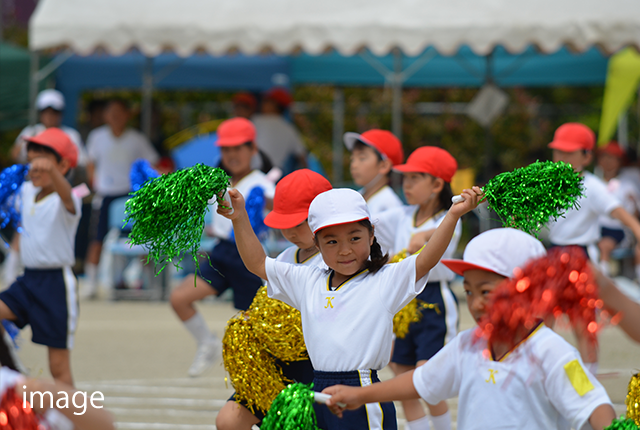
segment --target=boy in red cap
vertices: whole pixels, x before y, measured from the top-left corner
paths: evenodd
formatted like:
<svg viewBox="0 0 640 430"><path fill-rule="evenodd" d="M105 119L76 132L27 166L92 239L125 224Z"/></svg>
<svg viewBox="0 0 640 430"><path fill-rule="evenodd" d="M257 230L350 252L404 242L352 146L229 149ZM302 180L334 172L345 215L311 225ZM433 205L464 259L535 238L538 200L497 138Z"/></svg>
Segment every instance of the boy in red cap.
<svg viewBox="0 0 640 430"><path fill-rule="evenodd" d="M457 169L457 162L445 149L426 146L416 149L408 158L406 164L397 165L393 168L403 174L403 190L409 206L389 210L379 216L376 233L381 237L392 239L391 256L404 252L415 253L429 240L446 215L452 204L451 199L453 195L450 184ZM455 274L440 262L430 272L429 281L424 289L417 297L422 317L420 321L409 325L409 333L403 338L396 338L390 366L396 375L410 371L428 361L446 344L456 336L458 323L458 304L449 286ZM431 417L425 415L421 402L417 399L402 402L409 430L422 430L430 428L429 417L435 430L449 430L452 425L447 403L443 401L435 405L427 404ZM451 240L442 258L452 258L460 239L462 228L458 220Z"/></svg>
<svg viewBox="0 0 640 430"><path fill-rule="evenodd" d="M267 156L273 165L287 174L297 168L303 168L307 167L305 146L298 132L290 121L285 117L285 113L293 101L288 91L283 88L276 87L270 90L263 95L261 106L261 113L253 116L252 120L256 128L256 142L258 146Z"/></svg>
<svg viewBox="0 0 640 430"><path fill-rule="evenodd" d="M276 186L273 210L266 216L264 221L267 226L280 230L285 238L294 245L279 254L276 260L288 263L322 267L326 267L317 247L307 219L310 204L318 194L332 189L330 182L321 175L307 169L300 169L284 177ZM238 404L233 396L221 410L216 417L216 427L220 430L250 429L254 425L260 425L267 411L262 411L256 408L253 414L241 400ZM285 377L293 381L305 383L311 383L313 379L313 368L309 359L290 363L280 363ZM282 327L283 334L288 331L290 327ZM251 310L248 317L251 318Z"/></svg>
<svg viewBox="0 0 640 430"><path fill-rule="evenodd" d="M640 239L640 222L632 215L623 208L619 200L607 190L606 186L601 180L591 173L585 170L591 163L596 140L595 135L591 129L581 123L566 123L559 127L555 132L553 141L548 145L553 151L553 162L562 161L571 164L576 172L580 173L584 180L585 195L578 200L576 207L566 211L564 216L549 224L549 240L553 246L562 246L577 245L585 249L591 260L596 263L600 262L597 244L600 239L599 217L606 216L616 219L631 230L636 239ZM578 348L586 365L594 375L597 371L598 351L579 331L575 331L578 342Z"/></svg>
<svg viewBox="0 0 640 430"><path fill-rule="evenodd" d="M74 250L75 236L81 213L81 199L72 192L71 185L64 176L77 164L78 150L66 133L57 128L49 128L36 136L27 138L27 159L30 164L29 176L32 181L24 183L20 191L22 206L22 234L20 244L20 255L25 267L25 273L6 290L0 293L0 319L12 320L20 329L29 324L32 330L32 342L48 346L50 372L54 379L72 386L73 382L70 366L70 351L73 346L78 314L78 302L76 280L71 268L75 264Z"/></svg>
<svg viewBox="0 0 640 430"><path fill-rule="evenodd" d="M389 209L400 207L404 204L389 185L389 177L393 167L402 163L404 159L404 154L401 142L390 131L373 129L360 134L352 132L345 133L343 137L344 144L351 153L350 164L350 171L355 184L361 187L360 191L368 205L372 216L376 216Z"/></svg>
<svg viewBox="0 0 640 430"><path fill-rule="evenodd" d="M436 403L444 399L458 397L457 428L469 430L492 428L530 430L549 429L572 428L580 430L594 429L601 430L610 425L615 416L611 402L604 388L595 377L584 368L578 352L560 336L540 322L533 330L524 327L513 335L514 348L504 344L490 344L484 338L476 339L475 328L464 331L457 336L423 366L387 381L366 387L334 386L322 391L333 396L327 403L333 412L342 416L344 409L355 409L364 403L421 398L430 403ZM504 281L529 262L545 255L545 249L539 241L523 232L509 228L487 230L470 241L464 252L463 260L443 260L444 264L457 273L464 276L464 285L469 311L477 323L491 311L491 293ZM346 404L346 408L339 407L340 403Z"/></svg>
<svg viewBox="0 0 640 430"><path fill-rule="evenodd" d="M625 152L616 141L612 141L597 151L597 164L609 191L613 195L621 202L622 207L631 214L637 215L640 211L640 197L634 184L627 178L620 176L620 171L626 156ZM601 269L606 275L610 275L609 270L609 263L611 259L611 252L624 241L627 247L629 243L625 242L625 231L621 222L608 216L601 216L599 220L601 228L601 240L597 243L600 253ZM636 262L635 270L637 279L640 279L640 250L636 244L635 256Z"/></svg>
<svg viewBox="0 0 640 430"><path fill-rule="evenodd" d="M246 311L262 283L261 279L248 271L240 258L236 245L231 221L215 213L212 218L212 235L219 240L209 254L210 264L201 265L200 273L187 276L172 293L170 299L172 307L189 332L194 336L199 347L188 373L193 377L201 375L221 356L221 340L210 331L203 317L194 307L194 303L210 295L218 296L230 287L234 291L234 306L238 309ZM252 122L244 118L237 117L225 121L218 126L216 146L220 147L222 167L231 175L231 186L241 191L247 197L255 187L262 188L268 207L274 194L274 185L266 179L266 175L260 171L251 168L251 159L258 151L255 141L256 133ZM197 287L194 289L194 276Z"/></svg>

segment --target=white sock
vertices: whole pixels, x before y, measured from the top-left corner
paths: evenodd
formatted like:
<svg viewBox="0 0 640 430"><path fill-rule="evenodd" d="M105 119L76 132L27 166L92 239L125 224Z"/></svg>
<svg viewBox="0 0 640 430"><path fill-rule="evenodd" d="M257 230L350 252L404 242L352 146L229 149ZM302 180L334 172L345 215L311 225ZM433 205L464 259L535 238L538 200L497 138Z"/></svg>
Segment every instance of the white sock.
<svg viewBox="0 0 640 430"><path fill-rule="evenodd" d="M449 410L443 414L438 416L431 416L431 420L434 430L451 430L451 416Z"/></svg>
<svg viewBox="0 0 640 430"><path fill-rule="evenodd" d="M598 362L592 362L590 363L584 363L586 368L595 376L597 375L598 366Z"/></svg>
<svg viewBox="0 0 640 430"><path fill-rule="evenodd" d="M200 345L216 337L209 329L202 315L198 311L194 316L187 320L183 322L188 331L193 335L199 345Z"/></svg>
<svg viewBox="0 0 640 430"><path fill-rule="evenodd" d="M90 263L85 263L84 272L85 270L85 281L86 289L88 294L93 294L97 289L98 266L94 264Z"/></svg>
<svg viewBox="0 0 640 430"><path fill-rule="evenodd" d="M406 430L430 430L431 426L430 427L429 416L424 416L424 417L411 421L407 421L405 427Z"/></svg>
<svg viewBox="0 0 640 430"><path fill-rule="evenodd" d="M598 265L600 270L605 276L609 277L610 275L610 271L609 264L607 261L601 260Z"/></svg>
<svg viewBox="0 0 640 430"><path fill-rule="evenodd" d="M640 265L636 265L635 268L636 279L640 282Z"/></svg>

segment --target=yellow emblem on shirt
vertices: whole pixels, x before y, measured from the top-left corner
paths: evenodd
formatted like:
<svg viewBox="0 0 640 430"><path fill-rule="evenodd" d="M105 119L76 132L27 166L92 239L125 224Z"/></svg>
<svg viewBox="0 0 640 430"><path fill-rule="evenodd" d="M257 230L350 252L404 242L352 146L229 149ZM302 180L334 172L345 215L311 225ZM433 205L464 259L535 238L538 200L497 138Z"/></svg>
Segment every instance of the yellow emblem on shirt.
<svg viewBox="0 0 640 430"><path fill-rule="evenodd" d="M574 359L563 366L569 380L576 391L581 397L595 388L594 387L578 360Z"/></svg>
<svg viewBox="0 0 640 430"><path fill-rule="evenodd" d="M335 298L336 297L326 297L327 301L327 304L324 308L326 309L330 307L330 308L334 308L334 306L332 304L331 300Z"/></svg>
<svg viewBox="0 0 640 430"><path fill-rule="evenodd" d="M495 374L499 373L498 372L497 370L492 369L488 369L490 373L489 379L488 379L484 381L488 383L491 382L494 384L496 384L495 378Z"/></svg>

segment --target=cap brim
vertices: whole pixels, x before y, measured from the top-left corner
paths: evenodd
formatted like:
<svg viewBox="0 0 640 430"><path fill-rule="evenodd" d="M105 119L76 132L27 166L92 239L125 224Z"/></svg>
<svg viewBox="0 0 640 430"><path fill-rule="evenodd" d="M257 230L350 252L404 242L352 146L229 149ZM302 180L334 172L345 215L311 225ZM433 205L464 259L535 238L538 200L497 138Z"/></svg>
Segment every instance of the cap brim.
<svg viewBox="0 0 640 430"><path fill-rule="evenodd" d="M498 273L485 267L470 263L463 260L453 260L455 259L449 260L444 259L440 261L448 268L458 275L463 276L464 272L468 270L480 270L489 272Z"/></svg>
<svg viewBox="0 0 640 430"><path fill-rule="evenodd" d="M401 164L399 165L393 166L393 170L395 170L401 172L412 172L425 173L429 173L426 169L417 165L411 164Z"/></svg>
<svg viewBox="0 0 640 430"><path fill-rule="evenodd" d="M217 138L219 139L215 142L215 146L221 147L224 146L238 146L248 142L248 140L240 139L223 139Z"/></svg>
<svg viewBox="0 0 640 430"><path fill-rule="evenodd" d="M547 145L549 148L559 150L565 152L572 152L580 150L584 150L587 149L583 147L578 143L566 141L553 141Z"/></svg>
<svg viewBox="0 0 640 430"><path fill-rule="evenodd" d="M329 220L326 223L326 224L319 226L313 230L314 236L319 231L326 228L341 225L357 222L362 221L369 219L371 219L369 217L365 217L363 218L356 219L350 220L333 220L335 221Z"/></svg>
<svg viewBox="0 0 640 430"><path fill-rule="evenodd" d="M296 227L306 220L308 216L308 212L300 212L291 214L287 214L277 213L276 211L272 211L267 214L264 220L265 225L271 228L280 229L287 229Z"/></svg>
<svg viewBox="0 0 640 430"><path fill-rule="evenodd" d="M354 148L357 141L359 141L365 144L375 150L383 159L388 159L387 155L381 152L373 143L369 141L360 134L353 132L346 132L343 136L343 141L346 147L349 151L353 151L353 147Z"/></svg>

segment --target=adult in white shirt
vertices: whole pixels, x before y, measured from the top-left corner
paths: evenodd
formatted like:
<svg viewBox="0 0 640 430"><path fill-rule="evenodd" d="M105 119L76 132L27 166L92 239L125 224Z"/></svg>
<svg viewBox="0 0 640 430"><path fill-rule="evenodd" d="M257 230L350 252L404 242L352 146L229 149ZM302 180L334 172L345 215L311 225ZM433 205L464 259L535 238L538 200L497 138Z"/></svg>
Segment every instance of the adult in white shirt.
<svg viewBox="0 0 640 430"><path fill-rule="evenodd" d="M256 144L268 157L273 166L285 170L290 157L294 156L299 166L303 168L307 167L306 158L306 149L296 129L283 115L293 100L287 91L281 88L274 88L264 95L261 106L261 114L255 115L251 118L256 128Z"/></svg>
<svg viewBox="0 0 640 430"><path fill-rule="evenodd" d="M127 196L130 191L130 172L132 164L139 159L145 159L153 165L159 161L159 157L148 139L142 133L127 126L131 115L128 105L123 99L112 99L106 106L104 115L105 125L97 128L90 133L87 139L87 148L89 160L87 167L88 177L93 189L96 193L93 204L94 212L92 219L92 238L87 255L85 267L85 272L87 276L87 285L86 296L95 296L97 287L97 266L99 262L102 248L102 243L109 229L109 206L116 199Z"/></svg>

